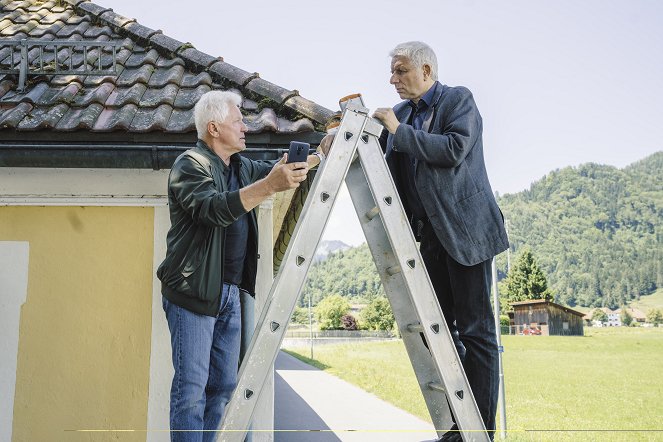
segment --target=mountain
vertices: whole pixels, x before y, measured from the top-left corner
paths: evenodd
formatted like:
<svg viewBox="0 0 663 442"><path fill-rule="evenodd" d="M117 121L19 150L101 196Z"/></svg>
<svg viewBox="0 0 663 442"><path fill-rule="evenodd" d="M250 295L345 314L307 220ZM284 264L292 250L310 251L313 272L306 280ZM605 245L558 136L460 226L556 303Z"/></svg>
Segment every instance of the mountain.
<svg viewBox="0 0 663 442"><path fill-rule="evenodd" d="M367 301L376 296L384 295L379 277L367 244L365 243L357 247L337 251L328 255L324 261L315 263L311 266L300 303L303 307L308 301L308 296L311 296L312 305L316 305L321 299L333 294L339 294L350 298L355 302Z"/></svg>
<svg viewBox="0 0 663 442"><path fill-rule="evenodd" d="M508 223L512 255L516 255L525 246L530 247L546 276L556 301L571 306L599 307L604 306L615 308L643 295L650 294L663 284L663 152L659 152L622 169L591 163L553 171L535 183L526 191L499 197L498 202ZM501 277L506 273L506 253L497 257Z"/></svg>
<svg viewBox="0 0 663 442"><path fill-rule="evenodd" d="M319 243L318 247L314 256L313 263L324 261L329 255L340 250L340 251L344 251L350 249L351 247L341 241L337 240L324 240Z"/></svg>
<svg viewBox="0 0 663 442"><path fill-rule="evenodd" d="M663 287L663 152L659 152L622 169L592 163L555 170L531 185L529 190L497 198L508 224L511 247L511 261L514 262L525 246L529 247L546 276L556 302L572 306L615 308ZM384 294L367 245L357 247L337 251L311 267L302 302L310 295L314 305L325 296L337 293L355 300L367 300ZM500 278L506 277L507 253L502 253L497 259Z"/></svg>

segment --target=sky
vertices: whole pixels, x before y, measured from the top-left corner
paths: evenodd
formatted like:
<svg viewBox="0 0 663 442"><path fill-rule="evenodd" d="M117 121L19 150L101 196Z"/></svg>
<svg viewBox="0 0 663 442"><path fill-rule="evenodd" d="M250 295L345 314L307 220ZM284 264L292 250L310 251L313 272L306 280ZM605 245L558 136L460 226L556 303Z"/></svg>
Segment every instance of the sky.
<svg viewBox="0 0 663 442"><path fill-rule="evenodd" d="M297 89L303 97L336 111L339 98L359 91L369 109L392 106L400 101L389 81L389 51L398 43L417 39L427 43L437 52L440 82L452 86L464 85L472 91L483 118L484 157L493 190L502 194L522 191L552 170L591 162L622 167L663 149L663 2L656 0L505 0L497 1L484 0L360 1L338 0L332 2L286 1L152 0L93 0L97 3L183 42L189 42L205 53L223 57L225 61L288 89ZM336 204L324 237L356 245L365 241L346 191L342 193Z"/></svg>

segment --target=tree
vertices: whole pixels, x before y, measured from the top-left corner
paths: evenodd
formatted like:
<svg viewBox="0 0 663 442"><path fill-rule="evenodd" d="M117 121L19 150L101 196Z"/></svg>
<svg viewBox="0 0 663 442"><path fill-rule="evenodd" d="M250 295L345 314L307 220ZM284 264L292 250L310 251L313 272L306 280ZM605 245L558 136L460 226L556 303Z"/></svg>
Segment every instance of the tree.
<svg viewBox="0 0 663 442"><path fill-rule="evenodd" d="M297 307L296 306L291 319L292 324L293 323L300 324L308 324L309 322L309 313L307 308Z"/></svg>
<svg viewBox="0 0 663 442"><path fill-rule="evenodd" d="M606 313L602 310L597 308L593 311L592 316L592 321L604 322L608 322L608 317Z"/></svg>
<svg viewBox="0 0 663 442"><path fill-rule="evenodd" d="M633 322L633 318L631 314L628 311L626 307L622 307L621 317L621 321L623 325L628 326Z"/></svg>
<svg viewBox="0 0 663 442"><path fill-rule="evenodd" d="M391 307L387 299L383 297L372 299L372 301L361 311L361 317L364 327L370 330L392 330L395 320Z"/></svg>
<svg viewBox="0 0 663 442"><path fill-rule="evenodd" d="M515 265L508 275L506 287L507 293L507 299L511 302L539 299L544 299L548 300L552 299L548 287L546 277L538 265L531 251L527 247L520 256Z"/></svg>
<svg viewBox="0 0 663 442"><path fill-rule="evenodd" d="M326 298L319 302L315 309L315 313L317 321L321 330L338 330L343 328L341 318L348 313L350 309L350 305L347 300L337 293Z"/></svg>
<svg viewBox="0 0 663 442"><path fill-rule="evenodd" d="M658 325L663 323L663 310L654 308L652 308L647 312L646 317L646 321L651 324Z"/></svg>

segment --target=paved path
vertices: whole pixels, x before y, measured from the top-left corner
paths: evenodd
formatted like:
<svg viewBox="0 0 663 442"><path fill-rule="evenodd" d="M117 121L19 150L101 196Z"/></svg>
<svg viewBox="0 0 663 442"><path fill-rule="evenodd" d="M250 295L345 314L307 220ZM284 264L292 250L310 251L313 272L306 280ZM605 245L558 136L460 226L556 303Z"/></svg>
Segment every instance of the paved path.
<svg viewBox="0 0 663 442"><path fill-rule="evenodd" d="M280 351L276 361L275 390L275 429L280 431L275 431L275 442L360 442L382 441L387 442L411 442L432 441L437 438L432 425L338 378L302 362Z"/></svg>

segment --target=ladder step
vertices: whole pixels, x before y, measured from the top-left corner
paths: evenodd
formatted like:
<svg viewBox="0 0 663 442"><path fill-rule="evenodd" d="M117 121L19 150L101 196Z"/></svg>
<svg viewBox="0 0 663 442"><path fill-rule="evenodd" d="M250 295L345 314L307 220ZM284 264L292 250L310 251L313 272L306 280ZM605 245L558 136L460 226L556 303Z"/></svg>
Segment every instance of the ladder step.
<svg viewBox="0 0 663 442"><path fill-rule="evenodd" d="M420 333L424 331L424 330L423 326L419 323L413 323L415 324L410 324L406 327L409 332L416 333Z"/></svg>
<svg viewBox="0 0 663 442"><path fill-rule="evenodd" d="M392 276L401 272L402 270L400 265L394 265L396 266L392 266L386 269L386 273L390 276Z"/></svg>
<svg viewBox="0 0 663 442"><path fill-rule="evenodd" d="M369 221L375 218L380 212L379 208L376 206L364 214Z"/></svg>
<svg viewBox="0 0 663 442"><path fill-rule="evenodd" d="M446 390L442 384L438 382L431 382L427 385L429 389L441 392L446 393Z"/></svg>

